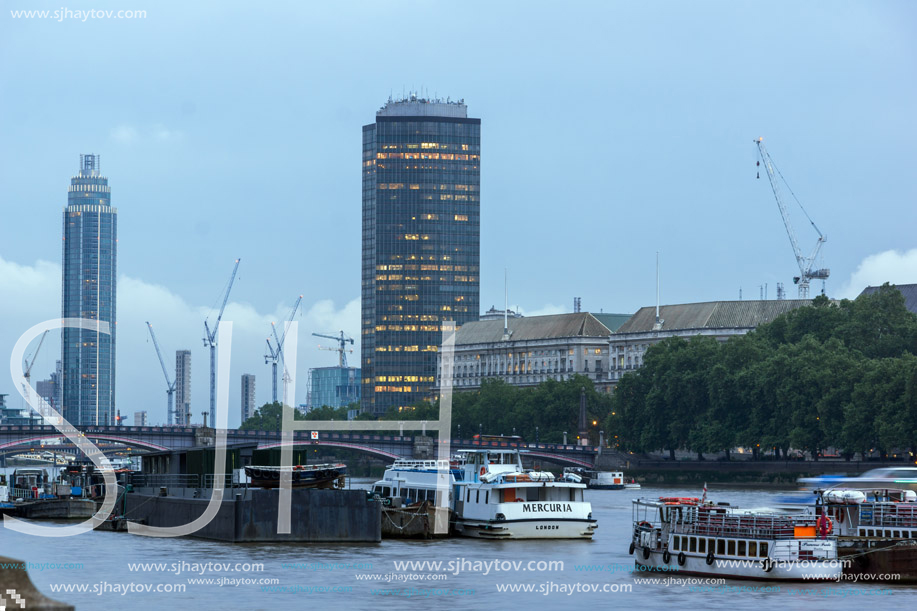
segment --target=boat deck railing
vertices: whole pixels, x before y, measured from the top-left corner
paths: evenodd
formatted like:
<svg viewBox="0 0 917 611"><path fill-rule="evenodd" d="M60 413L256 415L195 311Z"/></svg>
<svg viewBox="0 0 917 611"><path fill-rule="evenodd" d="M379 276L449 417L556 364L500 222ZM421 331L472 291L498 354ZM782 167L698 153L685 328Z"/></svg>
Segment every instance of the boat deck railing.
<svg viewBox="0 0 917 611"><path fill-rule="evenodd" d="M859 526L917 527L917 503L863 503L859 506Z"/></svg>
<svg viewBox="0 0 917 611"><path fill-rule="evenodd" d="M679 534L767 539L794 538L797 534L797 528L801 527L809 529L816 528L818 519L814 516L801 516L733 515L722 513L712 513L700 512L695 521L674 524L673 532Z"/></svg>
<svg viewBox="0 0 917 611"><path fill-rule="evenodd" d="M201 477L196 474L134 474L131 478L131 483L137 487L168 487L191 488L201 488Z"/></svg>

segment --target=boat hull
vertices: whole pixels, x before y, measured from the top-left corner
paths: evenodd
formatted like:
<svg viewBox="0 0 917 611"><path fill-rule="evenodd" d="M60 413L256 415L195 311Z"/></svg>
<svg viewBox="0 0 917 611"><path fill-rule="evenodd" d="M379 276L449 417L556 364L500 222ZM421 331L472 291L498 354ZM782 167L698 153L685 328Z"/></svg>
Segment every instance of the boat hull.
<svg viewBox="0 0 917 611"><path fill-rule="evenodd" d="M292 488L307 488L322 489L343 488L346 466L342 465L335 465L323 468L292 470L291 483ZM276 468L262 467L245 467L246 474L251 480L250 486L254 487L271 489L280 487L280 470Z"/></svg>
<svg viewBox="0 0 917 611"><path fill-rule="evenodd" d="M565 519L543 519L494 521L460 520L456 521L455 528L456 532L464 536L487 539L592 539L594 531L597 527L597 522L593 520Z"/></svg>
<svg viewBox="0 0 917 611"><path fill-rule="evenodd" d="M844 575L852 577L857 581L880 581L879 576L894 574L900 576L891 583L900 584L904 583L911 584L917 583L917 540L860 540L854 545L839 545L839 554L844 563Z"/></svg>
<svg viewBox="0 0 917 611"><path fill-rule="evenodd" d="M842 563L837 560L819 560L792 562L769 562L766 567L763 561L723 559L714 559L713 563L708 565L706 557L701 555L686 553L683 565L679 563L677 555L672 555L668 563L664 562L662 551L650 550L648 556L638 547L635 551L635 569L639 571L668 572L677 575L683 575L766 581L795 581L806 582L839 581L842 571Z"/></svg>

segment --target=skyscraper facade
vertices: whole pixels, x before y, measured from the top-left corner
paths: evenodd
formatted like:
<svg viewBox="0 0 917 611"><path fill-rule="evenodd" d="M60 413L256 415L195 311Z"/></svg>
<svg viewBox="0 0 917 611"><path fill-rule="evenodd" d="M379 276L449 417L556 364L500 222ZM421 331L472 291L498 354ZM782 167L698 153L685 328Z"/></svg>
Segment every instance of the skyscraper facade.
<svg viewBox="0 0 917 611"><path fill-rule="evenodd" d="M478 318L479 309L480 209L480 119L469 118L464 101L427 100L414 96L400 100L389 100L376 114L376 122L363 126L362 186L362 340L361 345L362 409L379 416L392 407L403 408L431 396L436 374L436 355L441 343L441 321L452 320L458 326Z"/></svg>
<svg viewBox="0 0 917 611"><path fill-rule="evenodd" d="M175 419L174 424L182 426L189 426L191 413L191 350L176 350L175 403Z"/></svg>
<svg viewBox="0 0 917 611"><path fill-rule="evenodd" d="M62 343L61 398L63 415L71 424L92 425L115 425L116 314L117 209L111 207L108 179L100 175L100 156L88 154L80 156L80 169L68 188L68 203L63 213L62 300L62 317L90 319L109 323L109 334L76 328L62 328Z"/></svg>
<svg viewBox="0 0 917 611"><path fill-rule="evenodd" d="M253 415L256 409L255 400L255 375L251 374L243 374L241 377L241 421L243 423Z"/></svg>

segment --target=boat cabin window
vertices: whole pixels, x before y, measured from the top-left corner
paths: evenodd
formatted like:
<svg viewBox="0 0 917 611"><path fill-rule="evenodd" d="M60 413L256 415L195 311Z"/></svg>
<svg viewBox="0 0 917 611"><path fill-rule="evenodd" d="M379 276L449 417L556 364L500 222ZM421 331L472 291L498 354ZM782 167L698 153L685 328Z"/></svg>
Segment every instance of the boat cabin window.
<svg viewBox="0 0 917 611"><path fill-rule="evenodd" d="M480 491L479 488L476 492L476 501L474 502L479 503L480 501Z"/></svg>
<svg viewBox="0 0 917 611"><path fill-rule="evenodd" d="M685 551L689 548L688 547L687 537L684 536L680 537L681 541L681 550Z"/></svg>
<svg viewBox="0 0 917 611"><path fill-rule="evenodd" d="M470 502L470 489L471 488L467 489L466 502Z"/></svg>
<svg viewBox="0 0 917 611"><path fill-rule="evenodd" d="M738 544L737 554L740 556L746 556L746 542L744 541L739 541Z"/></svg>
<svg viewBox="0 0 917 611"><path fill-rule="evenodd" d="M387 486L382 488L382 496L387 497L391 496L391 491L390 487Z"/></svg>
<svg viewBox="0 0 917 611"><path fill-rule="evenodd" d="M716 551L717 555L725 555L726 551L725 546L725 540L719 539L717 541L717 549Z"/></svg>
<svg viewBox="0 0 917 611"><path fill-rule="evenodd" d="M761 542L759 546L759 552L758 556L763 558L768 556L768 543L764 542Z"/></svg>
<svg viewBox="0 0 917 611"><path fill-rule="evenodd" d="M706 546L707 540L702 538L700 538L698 544L698 551L701 553L706 553Z"/></svg>
<svg viewBox="0 0 917 611"><path fill-rule="evenodd" d="M673 551L679 551L680 547L679 546L680 541L680 537L675 536L677 537L673 537Z"/></svg>
<svg viewBox="0 0 917 611"><path fill-rule="evenodd" d="M748 542L748 556L753 557L757 556L757 542L751 541L752 542Z"/></svg>
<svg viewBox="0 0 917 611"><path fill-rule="evenodd" d="M891 537L891 531L889 530L885 530L885 536L887 537Z"/></svg>
<svg viewBox="0 0 917 611"><path fill-rule="evenodd" d="M695 537L691 537L689 541L689 545L690 545L689 551L693 552L697 552L696 547L697 542Z"/></svg>
<svg viewBox="0 0 917 611"><path fill-rule="evenodd" d="M489 489L485 494L485 504L489 504Z"/></svg>
<svg viewBox="0 0 917 611"><path fill-rule="evenodd" d="M734 540L730 540L729 542L728 540L728 555L732 556L736 555L736 543Z"/></svg>

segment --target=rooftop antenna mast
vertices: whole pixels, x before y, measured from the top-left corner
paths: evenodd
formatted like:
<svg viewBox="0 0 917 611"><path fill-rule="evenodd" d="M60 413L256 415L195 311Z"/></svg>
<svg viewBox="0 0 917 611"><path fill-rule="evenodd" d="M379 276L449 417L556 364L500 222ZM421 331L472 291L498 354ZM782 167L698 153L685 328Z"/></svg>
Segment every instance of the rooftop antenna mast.
<svg viewBox="0 0 917 611"><path fill-rule="evenodd" d="M659 262L659 253L657 250L656 255L656 305L655 322L653 328L655 330L661 330L664 320L660 319L660 297Z"/></svg>
<svg viewBox="0 0 917 611"><path fill-rule="evenodd" d="M508 325L508 276L507 267L504 270L504 284L505 294L504 317L504 333L503 337L504 341L508 340L509 336Z"/></svg>

